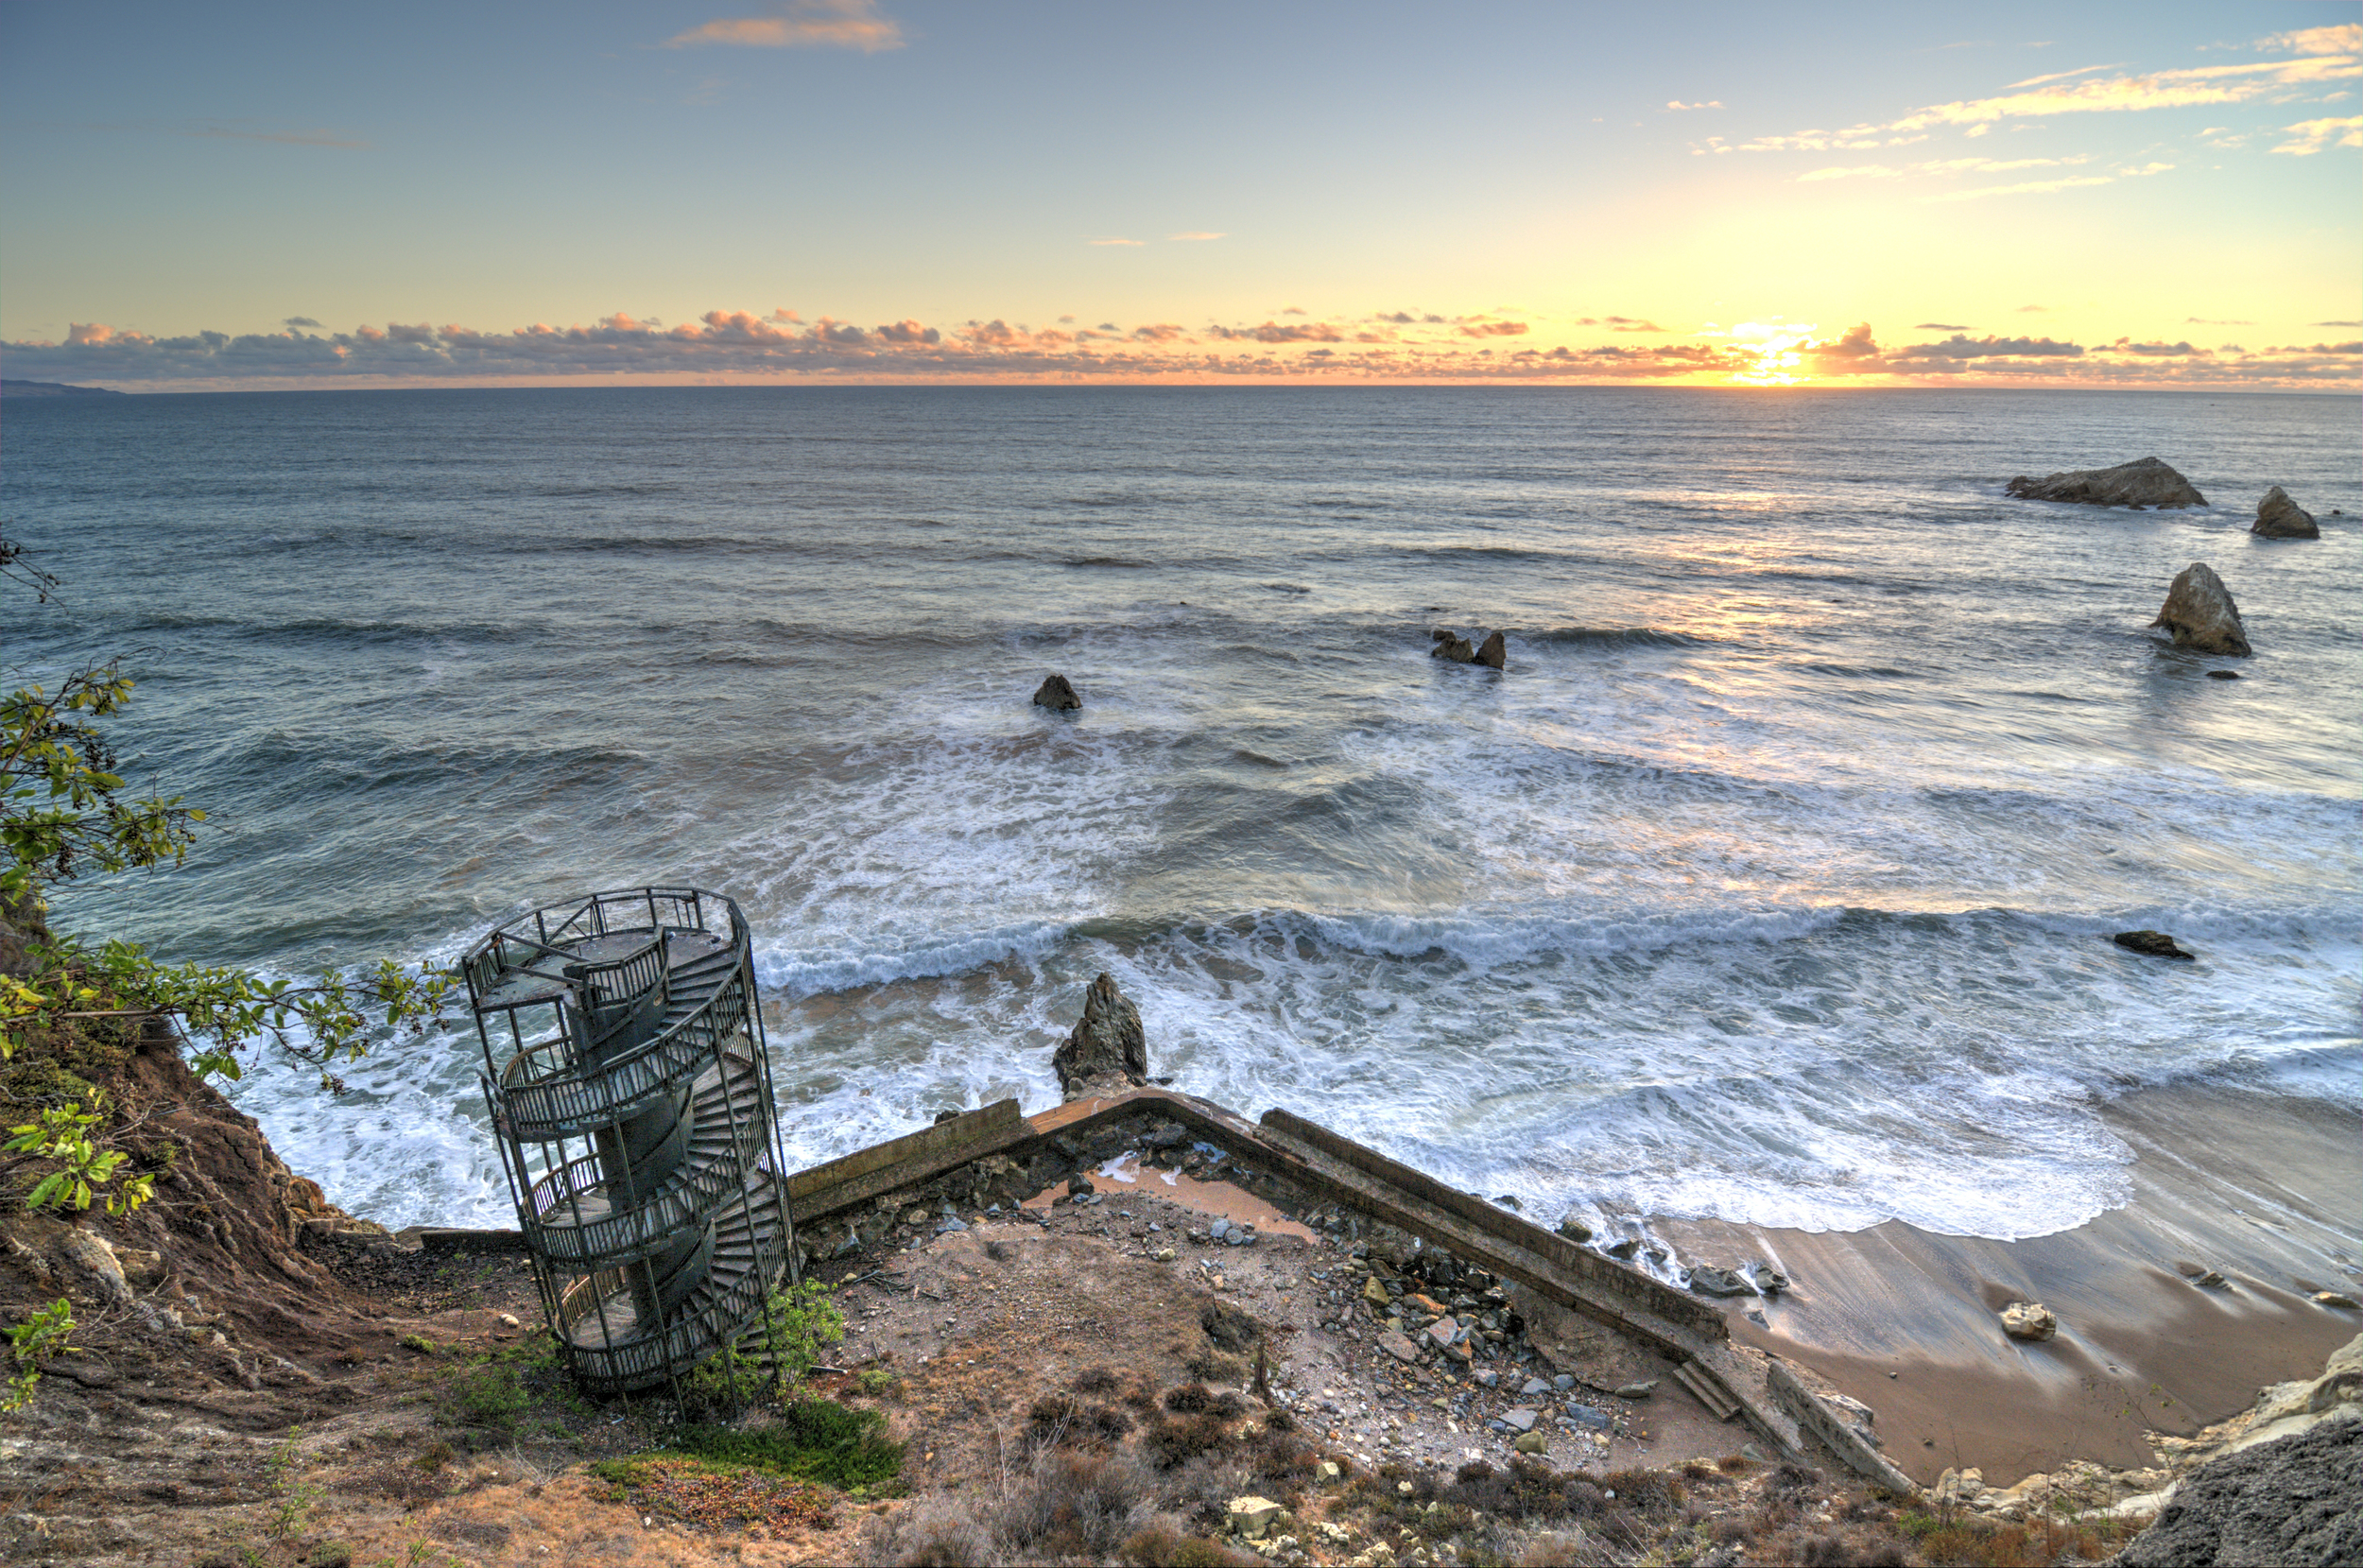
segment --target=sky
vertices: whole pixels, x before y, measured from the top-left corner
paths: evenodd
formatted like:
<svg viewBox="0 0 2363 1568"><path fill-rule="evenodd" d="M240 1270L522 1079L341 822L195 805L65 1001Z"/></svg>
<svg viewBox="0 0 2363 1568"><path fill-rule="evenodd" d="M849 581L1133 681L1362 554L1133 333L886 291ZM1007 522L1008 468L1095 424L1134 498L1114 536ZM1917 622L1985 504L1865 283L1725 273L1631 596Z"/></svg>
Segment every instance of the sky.
<svg viewBox="0 0 2363 1568"><path fill-rule="evenodd" d="M154 390L358 386L953 381L1421 382L2363 388L2363 3L1762 7L1428 3L1112 5L1094 0L647 0L641 4L186 5L14 0L0 9L0 360L8 377Z"/></svg>

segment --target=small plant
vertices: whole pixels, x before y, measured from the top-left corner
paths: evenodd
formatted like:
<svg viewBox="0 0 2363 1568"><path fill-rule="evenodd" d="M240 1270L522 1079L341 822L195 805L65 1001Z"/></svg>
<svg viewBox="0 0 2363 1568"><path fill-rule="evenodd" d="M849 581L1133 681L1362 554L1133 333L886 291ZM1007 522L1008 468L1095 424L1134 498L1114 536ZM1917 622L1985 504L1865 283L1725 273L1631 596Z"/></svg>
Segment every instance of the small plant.
<svg viewBox="0 0 2363 1568"><path fill-rule="evenodd" d="M483 1430L503 1440L515 1435L519 1417L530 1402L516 1366L495 1361L462 1373L453 1384L449 1409L457 1422Z"/></svg>
<svg viewBox="0 0 2363 1568"><path fill-rule="evenodd" d="M422 1334L413 1333L400 1336L397 1342L401 1347L424 1355L433 1356L440 1353L437 1343Z"/></svg>
<svg viewBox="0 0 2363 1568"><path fill-rule="evenodd" d="M869 1397L884 1397L898 1382L891 1372L882 1368L873 1367L861 1370L854 1378L858 1391Z"/></svg>
<svg viewBox="0 0 2363 1568"><path fill-rule="evenodd" d="M91 1139L91 1129L104 1119L99 1111L85 1111L78 1101L42 1109L37 1121L9 1128L10 1137L0 1148L30 1158L53 1162L60 1167L41 1180L25 1198L25 1208L37 1212L46 1207L79 1212L89 1209L102 1189L108 1186L129 1156L124 1151L99 1148ZM154 1173L129 1178L106 1197L107 1213L118 1215L135 1210L153 1197Z"/></svg>
<svg viewBox="0 0 2363 1568"><path fill-rule="evenodd" d="M820 1351L842 1340L845 1321L828 1285L810 1280L769 1296L764 1313L729 1346L700 1363L684 1382L692 1402L713 1408L738 1404L742 1388L759 1387L768 1379L763 1365L768 1362L782 1382L793 1387L819 1363Z"/></svg>
<svg viewBox="0 0 2363 1568"><path fill-rule="evenodd" d="M75 1326L69 1301L62 1298L37 1311L26 1322L7 1330L10 1357L9 1379L5 1394L0 1394L0 1412L19 1410L30 1403L40 1376L36 1361L43 1355L61 1353L70 1348L69 1337Z"/></svg>
<svg viewBox="0 0 2363 1568"><path fill-rule="evenodd" d="M286 1438L273 1448L266 1466L278 1499L272 1513L271 1531L281 1539L300 1533L325 1490L319 1484L299 1484L297 1480L302 1458L298 1446L301 1427L290 1427Z"/></svg>

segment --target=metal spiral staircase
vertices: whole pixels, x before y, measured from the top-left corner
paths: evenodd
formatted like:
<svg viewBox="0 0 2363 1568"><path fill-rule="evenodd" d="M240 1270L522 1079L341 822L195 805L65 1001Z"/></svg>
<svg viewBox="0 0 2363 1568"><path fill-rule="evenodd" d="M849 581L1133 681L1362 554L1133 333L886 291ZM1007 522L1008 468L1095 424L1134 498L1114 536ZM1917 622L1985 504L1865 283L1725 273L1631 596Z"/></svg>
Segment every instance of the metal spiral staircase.
<svg viewBox="0 0 2363 1568"><path fill-rule="evenodd" d="M799 1269L770 1074L756 1001L749 930L734 901L695 888L650 887L597 893L526 913L491 931L462 961L485 1058L484 1087L550 1328L578 1383L595 1394L670 1387L679 1400L682 1375L765 1318L766 1300Z"/></svg>

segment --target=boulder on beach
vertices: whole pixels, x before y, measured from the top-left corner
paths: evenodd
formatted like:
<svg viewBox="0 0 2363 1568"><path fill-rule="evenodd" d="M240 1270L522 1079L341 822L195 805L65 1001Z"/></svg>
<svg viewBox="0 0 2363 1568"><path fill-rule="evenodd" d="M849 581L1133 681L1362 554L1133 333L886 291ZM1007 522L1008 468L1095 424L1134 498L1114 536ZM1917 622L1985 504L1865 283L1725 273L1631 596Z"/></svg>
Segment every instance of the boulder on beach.
<svg viewBox="0 0 2363 1568"><path fill-rule="evenodd" d="M2166 589L2166 602L2158 609L2158 618L2148 624L2174 632L2174 646L2203 653L2249 653L2248 628L2240 624L2240 607L2232 602L2232 591L2204 560L2195 560L2175 575L2173 583Z"/></svg>
<svg viewBox="0 0 2363 1568"><path fill-rule="evenodd" d="M1733 1297L1755 1294L1754 1288L1731 1269L1711 1266L1699 1266L1691 1270L1687 1285L1693 1292L1720 1297Z"/></svg>
<svg viewBox="0 0 2363 1568"><path fill-rule="evenodd" d="M2101 506L2170 509L2207 505L2206 498L2177 471L2154 456L2111 468L2054 473L2038 481L2024 475L2011 478L2005 491L2013 497Z"/></svg>
<svg viewBox="0 0 2363 1568"><path fill-rule="evenodd" d="M2261 537L2291 539L2320 539L2320 531L2316 519L2294 503L2281 486L2271 487L2260 502L2251 532Z"/></svg>
<svg viewBox="0 0 2363 1568"><path fill-rule="evenodd" d="M1044 681L1032 698L1034 704L1055 712L1079 710L1082 705L1079 697L1067 678L1059 673L1052 673Z"/></svg>
<svg viewBox="0 0 2363 1568"><path fill-rule="evenodd" d="M2145 929L2116 933L2111 939L2118 946L2142 955L2189 961L2195 960L2195 954L2182 948L2170 935L2154 930Z"/></svg>
<svg viewBox="0 0 2363 1568"><path fill-rule="evenodd" d="M1073 1099L1087 1092L1118 1093L1146 1082L1147 1057L1143 1024L1136 1006L1123 995L1111 975L1102 972L1087 989L1083 1013L1066 1040L1055 1050L1052 1063L1065 1099Z"/></svg>
<svg viewBox="0 0 2363 1568"><path fill-rule="evenodd" d="M1432 632L1431 657L1459 663L1474 663L1475 649L1469 642L1447 629L1438 629Z"/></svg>
<svg viewBox="0 0 2363 1568"><path fill-rule="evenodd" d="M2032 1342L2047 1341L2056 1335L2059 1326L2057 1316L2040 1302L2017 1302L2004 1308L1999 1316L2006 1335L2014 1339Z"/></svg>

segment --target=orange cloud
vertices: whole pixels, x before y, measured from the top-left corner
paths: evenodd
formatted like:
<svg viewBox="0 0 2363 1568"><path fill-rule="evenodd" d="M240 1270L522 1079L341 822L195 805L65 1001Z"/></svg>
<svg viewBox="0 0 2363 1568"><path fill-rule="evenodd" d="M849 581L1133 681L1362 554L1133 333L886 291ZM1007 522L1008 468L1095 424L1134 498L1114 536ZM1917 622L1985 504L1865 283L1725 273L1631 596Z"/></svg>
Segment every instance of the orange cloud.
<svg viewBox="0 0 2363 1568"><path fill-rule="evenodd" d="M879 13L877 0L794 0L778 14L761 17L716 19L667 40L667 47L716 45L761 47L844 47L870 53L900 48L906 43L899 23Z"/></svg>
<svg viewBox="0 0 2363 1568"><path fill-rule="evenodd" d="M2286 127L2285 131L2291 139L2270 149L2275 153L2308 157L2329 146L2363 146L2363 116L2309 120Z"/></svg>

